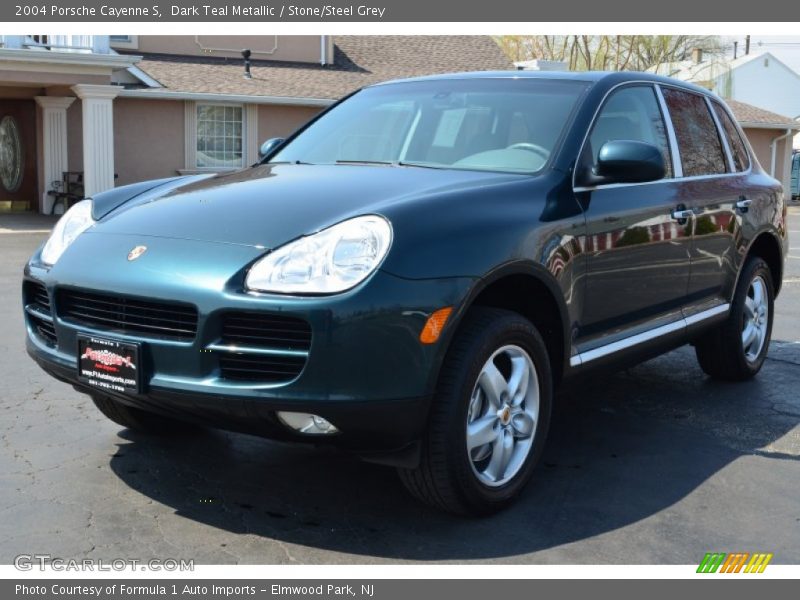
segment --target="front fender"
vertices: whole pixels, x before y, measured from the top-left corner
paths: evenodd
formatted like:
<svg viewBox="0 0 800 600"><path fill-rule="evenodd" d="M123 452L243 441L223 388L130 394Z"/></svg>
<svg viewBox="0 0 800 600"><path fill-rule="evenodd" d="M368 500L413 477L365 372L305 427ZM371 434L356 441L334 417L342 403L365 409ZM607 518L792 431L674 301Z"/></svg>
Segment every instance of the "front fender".
<svg viewBox="0 0 800 600"><path fill-rule="evenodd" d="M501 265L492 270L483 278L475 279L464 297L451 316L439 342L430 375L428 389L435 390L440 371L454 338L468 312L482 292L496 283L508 277L521 275L532 278L543 285L554 301L557 307L561 325L561 334L563 342L562 365L553 365L560 373L568 366L571 349L571 328L572 320L559 281L542 265L530 260L514 260Z"/></svg>

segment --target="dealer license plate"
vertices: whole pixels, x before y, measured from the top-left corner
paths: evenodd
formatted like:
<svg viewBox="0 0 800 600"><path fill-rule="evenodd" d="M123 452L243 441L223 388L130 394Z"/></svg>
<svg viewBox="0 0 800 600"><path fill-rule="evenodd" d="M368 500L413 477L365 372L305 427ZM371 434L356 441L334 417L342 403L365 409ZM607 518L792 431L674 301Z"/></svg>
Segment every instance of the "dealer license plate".
<svg viewBox="0 0 800 600"><path fill-rule="evenodd" d="M94 387L120 393L137 393L141 390L140 348L139 344L86 335L78 335L78 376L80 380Z"/></svg>

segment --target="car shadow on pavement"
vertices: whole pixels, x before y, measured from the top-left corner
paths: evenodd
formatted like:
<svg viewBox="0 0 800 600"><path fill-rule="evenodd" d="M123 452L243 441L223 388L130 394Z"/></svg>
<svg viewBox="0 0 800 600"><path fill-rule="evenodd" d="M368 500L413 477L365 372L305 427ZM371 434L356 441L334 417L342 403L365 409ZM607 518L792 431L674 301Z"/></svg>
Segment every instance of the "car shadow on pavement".
<svg viewBox="0 0 800 600"><path fill-rule="evenodd" d="M547 448L539 469L518 502L506 511L485 519L461 519L422 506L406 494L392 469L361 462L334 450L280 444L243 435L203 431L192 437L161 439L123 431L118 451L111 460L111 468L124 483L184 517L222 530L382 560L394 559L418 561L508 558L589 538L636 523L673 506L738 457L775 452L774 457L798 460L799 456L774 449L772 445L800 422L800 400L795 392L800 382L800 344L775 342L763 371L754 381L738 384L713 383L701 373L690 348L684 348L624 372L597 377L560 395Z"/></svg>

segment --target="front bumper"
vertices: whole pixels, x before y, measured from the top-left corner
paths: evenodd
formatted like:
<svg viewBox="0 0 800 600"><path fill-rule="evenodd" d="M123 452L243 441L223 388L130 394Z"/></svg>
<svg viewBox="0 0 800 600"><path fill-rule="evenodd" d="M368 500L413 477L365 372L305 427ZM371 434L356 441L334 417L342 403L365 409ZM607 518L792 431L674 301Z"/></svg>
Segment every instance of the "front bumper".
<svg viewBox="0 0 800 600"><path fill-rule="evenodd" d="M293 297L270 294L255 295L242 292L243 268L263 252L251 247L149 237L147 255L135 262L126 261L129 249L142 242L142 236L83 234L53 268L45 269L33 259L25 270L25 278L45 285L51 301L56 342L47 344L26 312L28 352L48 373L85 391L89 391L77 378L77 334L84 333L141 343L144 373L142 393L116 396L119 400L155 412L215 426L274 438L332 442L362 454L382 453L401 449L418 440L424 428L428 405L444 353L444 342L423 346L418 339L427 317L441 306L460 306L474 281L468 278L408 280L380 271L354 290L330 297ZM295 380L279 383L229 381L221 376L217 355L208 348L219 342L218 316L232 310L284 315L303 319L311 325L312 338L305 366ZM197 335L190 341L167 340L80 325L62 317L55 290L65 288L94 292L112 291L117 295L193 304L198 310ZM341 433L325 437L293 434L276 420L276 410L316 413L334 423Z"/></svg>

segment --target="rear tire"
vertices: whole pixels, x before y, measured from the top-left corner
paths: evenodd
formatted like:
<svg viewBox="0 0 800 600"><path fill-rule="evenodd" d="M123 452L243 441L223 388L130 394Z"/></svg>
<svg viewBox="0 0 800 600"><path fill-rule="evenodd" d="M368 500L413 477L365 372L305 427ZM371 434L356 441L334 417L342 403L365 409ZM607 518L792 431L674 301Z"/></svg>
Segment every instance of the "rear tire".
<svg viewBox="0 0 800 600"><path fill-rule="evenodd" d="M770 269L764 260L758 257L751 257L745 262L734 296L728 318L696 341L696 354L700 365L704 372L714 379L729 381L743 381L751 378L759 372L766 358L771 337L774 311L774 288Z"/></svg>
<svg viewBox="0 0 800 600"><path fill-rule="evenodd" d="M191 424L165 417L154 413L129 406L107 396L96 394L91 394L92 400L101 413L116 424L135 431L151 434L159 434L183 432L194 429Z"/></svg>
<svg viewBox="0 0 800 600"><path fill-rule="evenodd" d="M470 311L452 343L441 372L424 439L420 464L416 469L398 469L402 482L415 498L442 510L463 515L481 515L493 513L507 506L517 497L531 477L545 444L552 407L552 377L546 344L532 323L512 311L489 308L475 308Z"/></svg>

